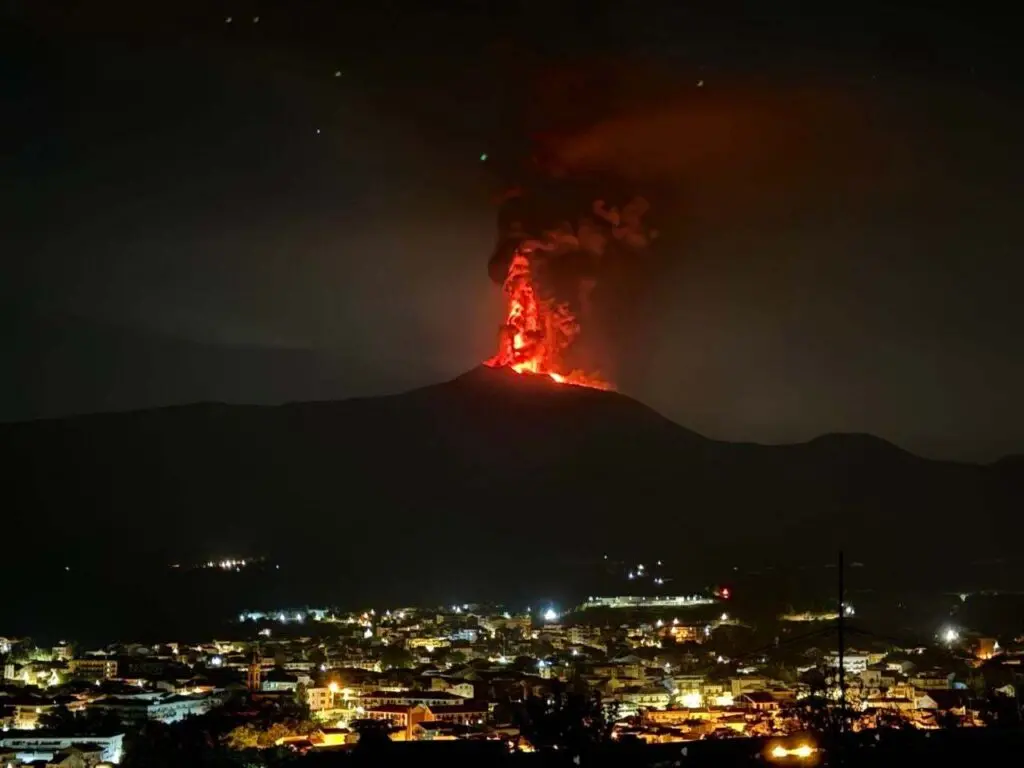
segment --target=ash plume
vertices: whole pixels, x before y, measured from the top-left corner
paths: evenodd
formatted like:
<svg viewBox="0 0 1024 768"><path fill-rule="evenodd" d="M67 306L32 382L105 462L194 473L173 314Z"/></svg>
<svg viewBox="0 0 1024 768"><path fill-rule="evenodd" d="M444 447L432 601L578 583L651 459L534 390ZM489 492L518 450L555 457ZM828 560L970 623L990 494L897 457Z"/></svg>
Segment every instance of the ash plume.
<svg viewBox="0 0 1024 768"><path fill-rule="evenodd" d="M607 176L567 174L534 158L528 183L506 188L500 199L497 243L488 263L490 278L511 293L526 278L540 303L549 306L556 332L536 343L547 345L546 353L556 355L559 363L592 369L606 368L595 354L579 354L578 346L586 347L587 328L596 323L594 297L615 262L635 261L658 238L658 231L650 222L651 203L643 194ZM516 330L505 327L503 333Z"/></svg>
<svg viewBox="0 0 1024 768"><path fill-rule="evenodd" d="M850 194L859 180L884 163L884 155L870 140L869 121L848 93L819 87L729 83L681 83L621 71L605 80L605 88L547 91L522 109L531 141L525 163L502 171L508 182L499 200L497 241L487 268L492 281L504 286L513 254L528 249L536 292L563 305L579 327L563 353L574 364L618 378L643 377L645 338L658 332L658 307L667 305L670 279L686 273L685 255L691 243L737 228L790 227L801 209Z"/></svg>

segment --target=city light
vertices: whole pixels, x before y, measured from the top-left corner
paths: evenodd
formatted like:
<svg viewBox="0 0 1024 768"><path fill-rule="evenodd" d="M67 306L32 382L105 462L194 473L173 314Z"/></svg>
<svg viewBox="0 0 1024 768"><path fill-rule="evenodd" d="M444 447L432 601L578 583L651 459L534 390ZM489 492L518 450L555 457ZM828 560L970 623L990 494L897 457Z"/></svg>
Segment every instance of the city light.
<svg viewBox="0 0 1024 768"><path fill-rule="evenodd" d="M345 612L337 609L287 606L237 614L240 622L287 623L278 630L311 628L277 644L255 642L253 624L245 639L152 645L150 653L175 664L182 657L201 674L203 670L251 690L284 691L295 679L266 676L272 661L288 670L319 670L317 682L306 687L306 702L313 717L323 722L382 715L382 707L443 706L459 701L470 712L464 725L496 725L488 713L493 693L474 710L459 697L476 694L476 686L454 676L435 690L437 670L488 659L503 680L520 678L511 695L517 702L531 695L540 678L566 685L581 673L632 681L641 663L645 680L665 682L610 693L619 708L609 739L638 731L646 739L664 739L666 726L698 720L711 732L743 725L741 735L767 739L754 748L758 758L778 767L820 765L827 755L802 724L782 715L782 703L809 695L798 683L773 682L770 691L754 681L779 659L773 646L749 655L715 647L708 641L752 620L742 604L727 612L719 602L728 591L719 587L710 592L672 596L651 589L639 596L590 597L578 608L549 604L511 614L501 604L486 602L407 608L408 621L398 608ZM127 668L116 678L118 659L105 648L67 662L93 674L97 686L118 679L159 702L163 696L134 668ZM935 627L931 646L947 651L938 660L969 643L975 659L989 658L1001 649L995 638L978 637L959 616ZM221 703L211 683L179 689L174 713L199 714ZM382 690L342 688L348 669L377 671L408 666L401 679L388 680ZM906 728L935 729L934 712L921 706L892 712ZM26 665L19 673L24 682L52 686L61 681L50 665L42 672ZM951 661L914 673L943 686L956 673ZM690 669L689 662L672 654L674 642L691 644L692 658L717 666L716 671ZM852 695L850 713L853 730L880 727L873 714L863 714ZM867 650L849 650L843 662L852 677L870 664ZM834 674L834 652L809 660L798 672L814 669L824 675ZM50 649L29 649L47 661L68 656L63 643ZM832 621L853 614L853 605L832 602ZM624 609L616 616L589 620L588 608ZM336 622L342 630L334 639L314 630L322 622ZM651 571L636 562L630 575L645 585ZM957 715L959 725L982 727L978 717L969 712ZM339 745L352 734L333 734L322 746ZM831 700L840 697L834 678L827 678ZM670 740L686 743L693 736L674 732ZM718 605L690 616L685 612L704 605ZM783 614L777 621L791 621L804 614ZM484 728L466 737L484 738ZM8 648L20 641L0 638ZM419 737L439 737L426 729ZM3 724L20 728L17 720ZM615 645L615 651L596 651ZM252 728L260 725L255 713Z"/></svg>
<svg viewBox="0 0 1024 768"><path fill-rule="evenodd" d="M805 742L793 748L787 748L781 745L777 745L770 750L770 756L776 760L782 760L793 757L803 760L810 758L815 752L815 748Z"/></svg>
<svg viewBox="0 0 1024 768"><path fill-rule="evenodd" d="M703 703L703 699L700 693L694 692L683 694L680 698L681 705L685 708L692 709L696 709L701 707Z"/></svg>

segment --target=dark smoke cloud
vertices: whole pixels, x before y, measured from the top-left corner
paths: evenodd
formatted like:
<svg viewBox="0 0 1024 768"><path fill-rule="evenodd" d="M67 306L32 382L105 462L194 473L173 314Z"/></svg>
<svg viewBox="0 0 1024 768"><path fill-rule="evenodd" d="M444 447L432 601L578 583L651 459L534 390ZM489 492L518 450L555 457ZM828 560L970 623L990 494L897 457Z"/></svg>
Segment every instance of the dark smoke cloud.
<svg viewBox="0 0 1024 768"><path fill-rule="evenodd" d="M649 78L631 92L629 77L620 72L615 87L608 87L604 111L594 89L584 89L586 103L572 120L556 110L551 130L535 130L529 160L522 164L499 208L498 241L488 265L491 278L499 284L503 279L514 248L532 239L547 244L540 252L549 266L546 289L586 310L581 340L605 359L587 362L605 371L614 372L617 356L652 309L648 300L663 271L684 258L689 242L701 233L768 217L781 221L795 213L789 209L794 197L844 194L858 180L884 164L884 153L869 143L868 118L857 111L849 93L817 87L743 86L721 83L656 83ZM541 104L557 103L548 84ZM581 126L580 112L590 119Z"/></svg>

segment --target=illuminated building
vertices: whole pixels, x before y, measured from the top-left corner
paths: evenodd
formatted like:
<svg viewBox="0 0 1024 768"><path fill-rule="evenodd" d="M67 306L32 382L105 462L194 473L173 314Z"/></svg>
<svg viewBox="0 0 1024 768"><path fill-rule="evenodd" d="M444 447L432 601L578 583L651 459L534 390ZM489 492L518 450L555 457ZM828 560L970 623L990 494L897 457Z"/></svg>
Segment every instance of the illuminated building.
<svg viewBox="0 0 1024 768"><path fill-rule="evenodd" d="M700 643L707 639L704 629L704 625L696 625L677 624L663 628L663 634L670 635L677 643L692 642Z"/></svg>
<svg viewBox="0 0 1024 768"><path fill-rule="evenodd" d="M16 752L17 759L28 762L40 760L49 761L59 752L77 746L96 745L100 750L101 759L105 762L117 764L122 759L124 733L106 736L89 735L73 736L57 736L50 734L41 734L37 736L20 735L10 738L0 738L0 748Z"/></svg>
<svg viewBox="0 0 1024 768"><path fill-rule="evenodd" d="M118 660L101 657L87 657L78 659L72 659L68 665L72 678L92 680L112 679L118 677Z"/></svg>
<svg viewBox="0 0 1024 768"><path fill-rule="evenodd" d="M330 687L311 687L306 689L306 702L311 712L318 712L333 708L333 693Z"/></svg>
<svg viewBox="0 0 1024 768"><path fill-rule="evenodd" d="M984 660L988 660L999 654L1002 650L999 643L995 638L986 637L976 639L973 649L974 654L977 659Z"/></svg>
<svg viewBox="0 0 1024 768"><path fill-rule="evenodd" d="M784 614L779 616L779 621L792 622L805 622L828 621L834 621L838 619L838 612L834 611L825 611L819 612L805 611L807 612Z"/></svg>
<svg viewBox="0 0 1024 768"><path fill-rule="evenodd" d="M908 684L916 689L931 690L950 690L953 686L954 673L947 673L941 670L923 670L925 671L916 672L908 678Z"/></svg>
<svg viewBox="0 0 1024 768"><path fill-rule="evenodd" d="M407 642L407 646L410 650L417 649L425 649L428 653L437 648L450 646L451 642L447 637L435 636L425 636L421 637L410 638Z"/></svg>
<svg viewBox="0 0 1024 768"><path fill-rule="evenodd" d="M432 691L445 691L461 697L464 699L474 699L475 691L473 684L469 682L455 683L440 677L432 677L430 682Z"/></svg>
<svg viewBox="0 0 1024 768"><path fill-rule="evenodd" d="M261 691L261 679L262 673L261 660L258 647L253 652L253 656L247 671L247 686L250 691Z"/></svg>
<svg viewBox="0 0 1024 768"><path fill-rule="evenodd" d="M600 643L601 637L601 629L597 627L575 625L568 628L566 632L566 636L571 643L575 645L594 645Z"/></svg>
<svg viewBox="0 0 1024 768"><path fill-rule="evenodd" d="M659 687L643 687L634 689L622 689L612 694L615 700L635 706L638 710L647 709L665 709L670 705L671 695L666 689Z"/></svg>
<svg viewBox="0 0 1024 768"><path fill-rule="evenodd" d="M767 677L756 675L743 675L730 678L731 694L735 697L739 698L742 694L767 690L770 682Z"/></svg>
<svg viewBox="0 0 1024 768"><path fill-rule="evenodd" d="M482 724L488 716L488 708L486 704L467 703L456 706L433 708L420 704L412 706L394 705L384 705L367 709L364 716L369 719L384 720L396 727L405 729L404 738L409 741L413 738L415 726L425 722L439 722L457 725L473 725Z"/></svg>
<svg viewBox="0 0 1024 768"><path fill-rule="evenodd" d="M5 701L6 706L12 711L14 729L31 730L37 728L41 716L52 711L54 704L52 699L44 699L33 696L24 696Z"/></svg>
<svg viewBox="0 0 1024 768"><path fill-rule="evenodd" d="M638 608L682 608L714 604L717 600L696 595L688 596L630 596L590 597L580 606L581 610L604 607L617 609Z"/></svg>
<svg viewBox="0 0 1024 768"><path fill-rule="evenodd" d="M478 621L480 627L489 632L494 633L500 630L518 630L525 633L529 631L532 625L532 620L530 614L514 615L506 614L502 616L494 616L482 617Z"/></svg>
<svg viewBox="0 0 1024 768"><path fill-rule="evenodd" d="M755 711L770 712L779 710L781 705L772 694L766 691L753 691L741 695L738 700L739 704Z"/></svg>
<svg viewBox="0 0 1024 768"><path fill-rule="evenodd" d="M866 671L869 665L870 660L868 655L864 654L847 652L843 656L843 667L846 672L853 674L860 674ZM827 655L825 659L829 666L834 668L838 667L839 661L838 653L832 652Z"/></svg>
<svg viewBox="0 0 1024 768"><path fill-rule="evenodd" d="M124 724L139 724L149 720L167 723L174 723L191 716L203 715L222 703L222 697L211 694L200 694L184 695L168 693L146 693L133 696L110 696L94 702L90 707L102 712L114 713Z"/></svg>
<svg viewBox="0 0 1024 768"><path fill-rule="evenodd" d="M359 705L367 709L385 706L397 706L406 708L418 705L435 708L460 705L465 703L465 698L449 691L412 691L390 692L378 690L365 694L359 697Z"/></svg>
<svg viewBox="0 0 1024 768"><path fill-rule="evenodd" d="M260 690L266 692L294 691L298 688L300 681L296 675L287 672L280 668L274 668L267 673L263 678Z"/></svg>

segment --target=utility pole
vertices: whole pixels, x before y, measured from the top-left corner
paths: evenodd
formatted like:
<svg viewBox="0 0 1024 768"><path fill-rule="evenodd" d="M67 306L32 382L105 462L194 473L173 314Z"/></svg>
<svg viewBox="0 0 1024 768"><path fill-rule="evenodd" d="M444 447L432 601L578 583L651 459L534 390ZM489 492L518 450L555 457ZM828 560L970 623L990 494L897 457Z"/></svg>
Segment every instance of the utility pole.
<svg viewBox="0 0 1024 768"><path fill-rule="evenodd" d="M839 698L839 719L838 730L841 735L845 727L846 706L845 669L844 663L845 649L844 627L846 610L844 588L844 556L841 549L838 558L838 621L837 625L838 643L838 676Z"/></svg>

